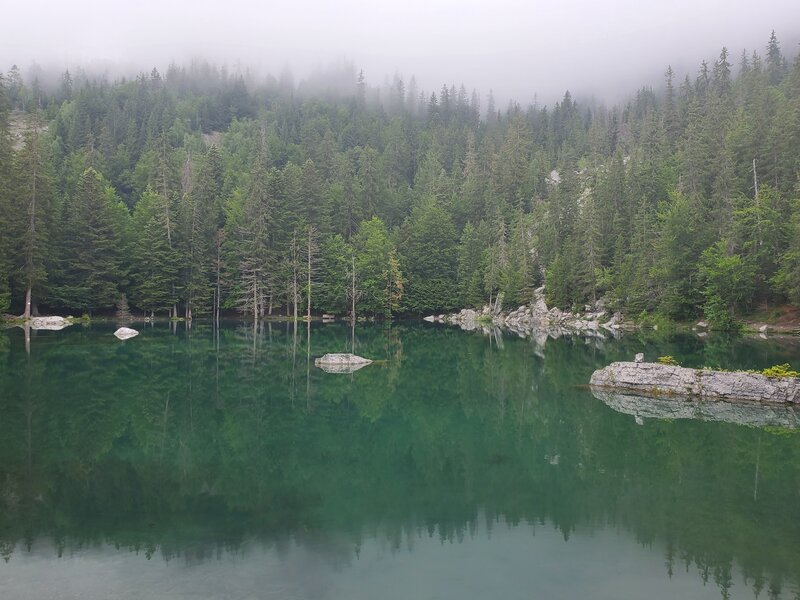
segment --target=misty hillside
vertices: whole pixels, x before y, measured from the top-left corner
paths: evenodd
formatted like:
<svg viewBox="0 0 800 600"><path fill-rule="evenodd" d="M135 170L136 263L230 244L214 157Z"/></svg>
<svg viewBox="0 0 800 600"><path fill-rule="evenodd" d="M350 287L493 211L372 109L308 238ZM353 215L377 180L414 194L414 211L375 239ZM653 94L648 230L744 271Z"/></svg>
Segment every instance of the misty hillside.
<svg viewBox="0 0 800 600"><path fill-rule="evenodd" d="M784 56L773 33L763 52L731 57L726 50L684 78L667 69L663 90L641 89L626 103L611 108L578 102L567 91L555 105L496 106L494 100L449 84L432 94L399 77L376 88L353 70L350 82L296 85L287 77L256 84L236 74L199 63L114 81L65 73L56 86L25 80L16 67L3 76L0 100L0 310L23 313L28 298L34 310L68 313L113 311L125 298L133 310L192 317L232 309L247 315L318 313L345 313L355 297L356 311L362 315L421 314L481 305L502 293L508 306L529 302L534 289L544 284L549 303L568 309L600 300L632 316L653 312L678 321L703 315L719 328L731 328L743 314L778 304L800 304L800 59Z"/></svg>

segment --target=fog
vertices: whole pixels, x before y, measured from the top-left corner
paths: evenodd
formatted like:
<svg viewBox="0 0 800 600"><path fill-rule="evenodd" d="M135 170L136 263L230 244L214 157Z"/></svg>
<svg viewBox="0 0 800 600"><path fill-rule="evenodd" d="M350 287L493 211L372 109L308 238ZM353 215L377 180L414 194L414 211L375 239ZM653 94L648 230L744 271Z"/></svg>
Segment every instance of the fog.
<svg viewBox="0 0 800 600"><path fill-rule="evenodd" d="M128 75L198 58L254 75L277 74L289 68L297 81L328 64L347 61L364 70L369 85L378 86L400 73L407 83L413 74L421 90L439 90L444 82L486 94L492 89L499 103L509 101L552 103L568 89L575 95L614 101L629 96L642 85L661 86L666 65L672 65L679 80L687 73L694 76L701 60L715 61L723 45L728 47L735 65L743 48L763 55L771 30L775 30L784 53L791 59L800 47L800 3L796 0L768 0L757 3L726 0L565 0L560 2L532 0L407 0L392 3L361 0L248 1L244 0L143 0L121 3L98 0L47 1L36 3L4 3L0 52L0 72L17 63L25 72L34 63L49 73L78 67Z"/></svg>

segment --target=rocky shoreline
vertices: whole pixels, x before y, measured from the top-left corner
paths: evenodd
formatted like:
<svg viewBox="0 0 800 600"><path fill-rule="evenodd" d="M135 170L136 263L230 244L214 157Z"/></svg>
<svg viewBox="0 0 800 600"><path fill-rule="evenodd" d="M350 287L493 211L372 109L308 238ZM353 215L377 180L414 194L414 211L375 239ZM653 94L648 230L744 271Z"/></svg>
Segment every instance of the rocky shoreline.
<svg viewBox="0 0 800 600"><path fill-rule="evenodd" d="M508 312L502 311L502 297L492 305L486 305L480 310L464 309L454 314L431 315L424 318L425 321L451 324L460 326L464 330L482 330L488 334L494 328L511 331L522 337L536 336L557 337L568 335L579 335L603 339L608 335L618 337L623 329L629 328L620 313L612 313L605 308L604 304L601 300L594 306L585 306L583 312L564 311L556 307L548 308L544 296L544 288L538 288L534 293L533 302Z"/></svg>

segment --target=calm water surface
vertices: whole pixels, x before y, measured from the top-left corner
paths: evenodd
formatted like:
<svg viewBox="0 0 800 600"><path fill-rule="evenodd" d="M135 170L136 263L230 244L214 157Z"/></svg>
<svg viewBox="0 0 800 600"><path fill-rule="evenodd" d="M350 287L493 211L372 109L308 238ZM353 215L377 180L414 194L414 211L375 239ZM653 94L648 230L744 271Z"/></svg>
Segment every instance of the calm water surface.
<svg viewBox="0 0 800 600"><path fill-rule="evenodd" d="M800 590L800 430L695 420L638 419L611 409L584 388L593 369L643 350L649 357L670 354L686 365L758 368L785 361L800 366L797 343L684 336L646 340L633 334L620 341L588 342L580 338L549 340L543 347L515 337L496 339L436 326L358 327L355 352L381 361L350 375L326 374L312 365L314 356L351 349L350 327L265 324L258 329L233 323L216 332L209 325L144 327L137 338L119 343L110 324L34 333L28 355L21 329L0 332L0 599L184 599L551 598L555 599L798 598Z"/></svg>

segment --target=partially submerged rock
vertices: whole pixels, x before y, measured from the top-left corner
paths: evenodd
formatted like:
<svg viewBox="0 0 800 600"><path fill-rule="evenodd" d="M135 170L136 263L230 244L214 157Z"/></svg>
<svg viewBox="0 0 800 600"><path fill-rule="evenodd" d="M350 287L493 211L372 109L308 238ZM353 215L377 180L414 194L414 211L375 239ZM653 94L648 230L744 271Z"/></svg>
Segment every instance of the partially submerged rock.
<svg viewBox="0 0 800 600"><path fill-rule="evenodd" d="M60 316L45 316L41 317L34 317L29 320L29 325L32 330L61 330L68 326L72 325L72 322Z"/></svg>
<svg viewBox="0 0 800 600"><path fill-rule="evenodd" d="M768 377L760 374L694 369L653 363L617 362L593 373L590 382L592 388L598 388L619 392L626 392L651 397L675 396L716 400L767 403L787 403L800 404L800 377Z"/></svg>
<svg viewBox="0 0 800 600"><path fill-rule="evenodd" d="M372 360L348 353L336 353L332 354L327 354L319 358L315 359L315 365L319 367L326 372L331 373L351 373L373 362Z"/></svg>
<svg viewBox="0 0 800 600"><path fill-rule="evenodd" d="M121 327L113 333L119 340L125 340L136 336L140 333L133 329L125 327Z"/></svg>

